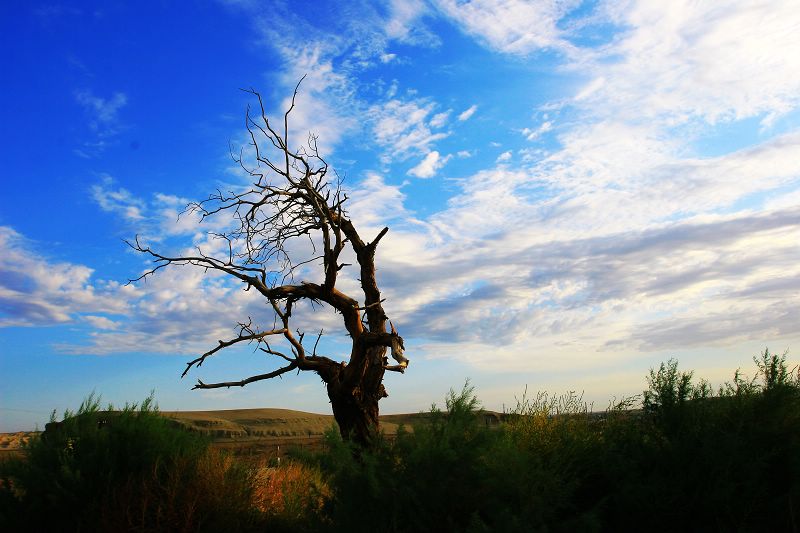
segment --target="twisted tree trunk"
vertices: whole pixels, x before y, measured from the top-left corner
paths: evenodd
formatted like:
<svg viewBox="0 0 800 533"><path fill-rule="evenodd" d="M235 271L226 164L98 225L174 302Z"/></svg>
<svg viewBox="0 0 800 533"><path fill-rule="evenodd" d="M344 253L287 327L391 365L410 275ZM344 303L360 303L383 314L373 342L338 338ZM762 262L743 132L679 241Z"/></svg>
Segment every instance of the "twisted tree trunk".
<svg viewBox="0 0 800 533"><path fill-rule="evenodd" d="M195 389L242 387L253 382L271 379L293 371L312 371L318 373L326 385L333 412L343 438L367 447L379 429L379 401L388 395L382 383L386 371L404 372L408 365L402 340L392 324L390 334L386 329L387 318L376 279L374 263L376 248L390 228L384 227L371 242L365 242L348 216L345 208L348 198L338 178L331 184L327 179L328 165L317 151L316 136L310 135L306 145L291 151L287 137L289 116L294 107L299 83L288 110L284 114L281 134L266 115L261 95L248 89L258 100L260 116L253 116L248 105L245 122L251 141L250 162L241 152L233 158L253 179L253 183L243 190L224 192L219 190L203 201L190 204L187 210L201 214L201 219L227 214L233 218L233 228L223 232L209 232L209 236L224 243L222 255L209 255L198 246L194 255L164 255L141 243L138 238L128 244L134 249L150 256L156 265L134 280L141 280L168 266L192 266L225 274L241 282L246 292L253 289L267 300L275 316L260 325L251 317L238 323L238 335L227 340L219 340L217 345L186 364L183 376L222 350L233 346L255 343L259 349L284 366L239 380L205 383L198 379ZM296 302L305 301L328 304L341 314L344 328L353 341L348 361L339 361L316 353L322 329L310 351L304 344L305 333L290 325ZM351 264L342 262L342 254L348 247L355 253L362 294L347 295L335 287L342 271ZM310 256L291 257L287 251L295 249L289 243L297 239L311 240ZM319 265L323 280L294 280L309 265ZM388 365L387 347L397 364Z"/></svg>
<svg viewBox="0 0 800 533"><path fill-rule="evenodd" d="M334 416L339 427L341 436L344 440L351 441L361 446L369 446L379 430L379 401L388 395L382 383L386 361L385 354L386 348L382 346L374 346L367 349L365 356L367 363L361 378L354 386L348 385L342 373L326 385Z"/></svg>

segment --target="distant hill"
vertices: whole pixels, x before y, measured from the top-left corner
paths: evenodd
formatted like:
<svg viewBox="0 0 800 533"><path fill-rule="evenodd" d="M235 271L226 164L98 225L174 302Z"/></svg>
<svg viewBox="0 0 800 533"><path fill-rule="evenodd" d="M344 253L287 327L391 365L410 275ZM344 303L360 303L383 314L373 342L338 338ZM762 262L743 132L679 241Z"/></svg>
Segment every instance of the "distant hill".
<svg viewBox="0 0 800 533"><path fill-rule="evenodd" d="M286 409L270 408L244 409L197 411L162 411L161 414L188 430L207 435L222 446L237 446L233 440L240 443L262 441L282 443L319 441L325 431L336 425L333 416ZM395 435L402 424L408 430L431 417L430 413L380 415L381 430L387 435ZM0 434L0 452L19 450L23 442L27 441L34 432L17 432L6 434ZM503 415L485 410L478 415L484 418L487 425L496 425Z"/></svg>
<svg viewBox="0 0 800 533"><path fill-rule="evenodd" d="M215 439L308 437L319 436L336 424L333 415L325 415L285 409L264 408L262 409L244 409L205 411L162 411L162 415L175 421L190 430L206 434ZM396 434L399 426L404 425L410 427L429 416L426 412L415 414L406 414L384 415L380 417L381 429L388 435Z"/></svg>

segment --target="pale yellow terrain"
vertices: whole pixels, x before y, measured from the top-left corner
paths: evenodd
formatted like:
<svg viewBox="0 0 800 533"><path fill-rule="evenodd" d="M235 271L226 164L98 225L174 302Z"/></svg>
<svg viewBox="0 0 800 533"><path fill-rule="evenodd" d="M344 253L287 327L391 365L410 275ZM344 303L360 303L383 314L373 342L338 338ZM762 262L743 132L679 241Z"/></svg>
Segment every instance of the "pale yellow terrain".
<svg viewBox="0 0 800 533"><path fill-rule="evenodd" d="M9 449L18 449L32 437L36 432L17 432L13 433L6 433L0 434L0 450Z"/></svg>
<svg viewBox="0 0 800 533"><path fill-rule="evenodd" d="M265 409L243 409L212 411L165 411L160 414L166 417L175 420L188 429L209 435L214 439L225 438L256 438L308 436L321 435L335 424L333 415L323 415L283 409Z"/></svg>
<svg viewBox="0 0 800 533"><path fill-rule="evenodd" d="M244 409L213 411L165 411L160 414L176 421L191 430L207 434L215 439L279 438L292 437L310 437L319 436L336 425L333 415L324 415L286 409L262 408L264 409ZM409 424L416 415L388 415L381 417L381 429L388 435L396 434L400 423Z"/></svg>
<svg viewBox="0 0 800 533"><path fill-rule="evenodd" d="M207 435L224 447L233 446L237 443L263 441L277 445L290 443L319 441L324 432L335 427L335 421L332 415L325 415L285 409L269 408L205 411L162 411L161 414L191 431L195 431ZM391 436L396 434L400 425L404 425L407 430L412 430L413 425L429 415L424 413L408 414L384 415L380 417L383 434ZM0 452L17 452L36 432L17 432L0 434Z"/></svg>

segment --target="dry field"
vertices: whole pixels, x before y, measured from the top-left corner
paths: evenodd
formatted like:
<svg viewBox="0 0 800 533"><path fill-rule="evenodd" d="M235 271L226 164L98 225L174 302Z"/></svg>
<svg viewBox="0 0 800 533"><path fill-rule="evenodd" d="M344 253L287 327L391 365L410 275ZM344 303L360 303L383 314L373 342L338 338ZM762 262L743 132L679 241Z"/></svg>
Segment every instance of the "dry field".
<svg viewBox="0 0 800 533"><path fill-rule="evenodd" d="M259 460L283 457L292 447L312 451L323 450L323 433L336 425L333 416L283 409L264 408L211 411L161 411L162 415L175 421L186 429L208 435L214 447L227 450L241 457ZM21 454L23 445L35 432L0 433L0 459ZM390 438L396 434L399 426L403 425L408 429L428 414L420 414L381 415L381 429Z"/></svg>
<svg viewBox="0 0 800 533"><path fill-rule="evenodd" d="M39 433L37 432L17 432L13 433L4 433L0 434L0 460L10 457L18 457L22 452L21 447L34 435Z"/></svg>
<svg viewBox="0 0 800 533"><path fill-rule="evenodd" d="M164 411L162 415L174 420L191 431L196 431L211 436L214 447L227 450L242 458L250 458L257 460L280 458L293 448L299 448L309 451L322 451L324 444L322 437L324 432L336 426L332 415L324 415L284 409L272 409L266 408L211 411ZM402 414L381 416L381 430L389 437L396 435L398 428L401 424L410 429L415 420L427 415L423 414Z"/></svg>

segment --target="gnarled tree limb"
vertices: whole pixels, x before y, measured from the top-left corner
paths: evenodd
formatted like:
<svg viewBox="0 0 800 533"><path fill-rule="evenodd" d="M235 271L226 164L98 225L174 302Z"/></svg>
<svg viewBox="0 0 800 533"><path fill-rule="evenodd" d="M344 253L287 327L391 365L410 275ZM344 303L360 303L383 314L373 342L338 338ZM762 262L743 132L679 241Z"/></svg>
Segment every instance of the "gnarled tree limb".
<svg viewBox="0 0 800 533"><path fill-rule="evenodd" d="M226 275L243 283L245 290L255 289L270 305L274 327L263 330L253 325L253 320L239 324L238 334L231 339L218 341L217 345L186 364L182 377L222 350L238 345L255 343L258 350L287 364L277 369L240 380L211 383L199 382L192 388L201 389L240 386L281 376L292 370L317 372L326 384L336 418L345 439L352 436L364 444L377 426L378 400L386 395L382 380L385 371L404 372L408 366L402 340L393 325L389 333L386 329L387 318L375 273L375 250L388 231L386 226L370 241L364 241L348 216L346 208L348 197L337 174L329 180L329 165L319 154L316 136L309 135L305 145L293 150L289 140L289 121L299 89L299 82L278 131L268 117L261 94L252 89L243 89L256 98L258 105L255 112L249 105L245 114L250 150L231 151L233 159L253 180L240 190L214 192L202 201L189 204L186 211L199 214L201 222L211 217L229 216L232 224L227 230L208 233L212 238L224 241L224 256L205 253L199 246L190 254L164 254L141 242L138 236L127 245L152 259L154 265L129 282L145 280L167 266L192 266ZM341 314L344 327L353 342L346 363L316 354L322 331L318 334L310 356L303 343L304 333L293 329L290 324L294 304L301 301L327 304ZM358 262L356 274L361 283L361 294L357 296L346 294L336 287L340 277L346 274L350 265L340 258L349 246ZM312 251L306 256L298 255L294 241L307 240ZM276 337L287 343L291 353L273 349L268 340ZM315 281L295 279L306 275L312 266L319 266L321 270ZM388 365L385 354L388 347L398 365Z"/></svg>

